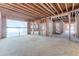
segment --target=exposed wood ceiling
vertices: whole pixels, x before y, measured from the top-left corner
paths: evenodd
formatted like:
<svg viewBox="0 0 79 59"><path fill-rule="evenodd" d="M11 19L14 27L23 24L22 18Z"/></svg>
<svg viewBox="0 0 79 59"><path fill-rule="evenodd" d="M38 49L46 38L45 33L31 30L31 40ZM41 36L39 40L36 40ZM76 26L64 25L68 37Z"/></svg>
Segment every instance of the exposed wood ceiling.
<svg viewBox="0 0 79 59"><path fill-rule="evenodd" d="M11 4L7 3L3 3L5 4L0 4L0 8L6 9L11 11L25 15L25 17L24 15L25 19L29 19L33 20L43 18L45 17L58 15L63 13L71 11L79 8L79 4L77 3L9 3ZM22 15L21 16L22 18Z"/></svg>

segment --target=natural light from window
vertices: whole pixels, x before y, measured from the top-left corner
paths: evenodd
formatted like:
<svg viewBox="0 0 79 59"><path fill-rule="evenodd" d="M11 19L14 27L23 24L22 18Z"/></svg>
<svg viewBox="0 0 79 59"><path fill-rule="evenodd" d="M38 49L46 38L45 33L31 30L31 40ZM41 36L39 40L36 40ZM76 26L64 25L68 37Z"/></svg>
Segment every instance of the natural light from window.
<svg viewBox="0 0 79 59"><path fill-rule="evenodd" d="M7 32L7 37L19 36L23 35L27 35L27 22L21 21L19 21L7 19L7 30L6 28Z"/></svg>

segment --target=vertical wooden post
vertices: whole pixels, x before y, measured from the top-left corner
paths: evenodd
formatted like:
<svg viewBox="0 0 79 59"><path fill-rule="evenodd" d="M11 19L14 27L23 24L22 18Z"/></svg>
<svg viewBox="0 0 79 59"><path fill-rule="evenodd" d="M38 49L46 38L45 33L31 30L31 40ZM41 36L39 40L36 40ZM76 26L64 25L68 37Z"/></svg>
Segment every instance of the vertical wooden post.
<svg viewBox="0 0 79 59"><path fill-rule="evenodd" d="M0 38L5 38L6 36L6 16L2 15L2 13L0 13Z"/></svg>
<svg viewBox="0 0 79 59"><path fill-rule="evenodd" d="M76 27L76 37L79 38L79 11L75 11L75 15Z"/></svg>
<svg viewBox="0 0 79 59"><path fill-rule="evenodd" d="M60 25L61 33L63 33L63 20L60 20Z"/></svg>
<svg viewBox="0 0 79 59"><path fill-rule="evenodd" d="M53 34L57 33L56 32L56 25L54 20L53 22Z"/></svg>
<svg viewBox="0 0 79 59"><path fill-rule="evenodd" d="M33 29L32 27L33 35L35 31L34 32L35 28L34 22L32 22Z"/></svg>
<svg viewBox="0 0 79 59"><path fill-rule="evenodd" d="M69 12L68 16L69 20L69 40L71 40L71 14Z"/></svg>
<svg viewBox="0 0 79 59"><path fill-rule="evenodd" d="M75 21L75 39L76 37L76 30L77 32L76 27L77 27L76 24L76 11L74 11L75 13L75 19L74 17Z"/></svg>
<svg viewBox="0 0 79 59"><path fill-rule="evenodd" d="M53 32L53 22L51 16L48 20L48 24L47 27L48 25L47 30L48 30L47 33L48 31L48 36L52 36Z"/></svg>
<svg viewBox="0 0 79 59"><path fill-rule="evenodd" d="M38 35L40 35L40 20L38 20Z"/></svg>
<svg viewBox="0 0 79 59"><path fill-rule="evenodd" d="M48 20L50 19L46 18L46 36L48 36Z"/></svg>
<svg viewBox="0 0 79 59"><path fill-rule="evenodd" d="M31 34L30 27L30 21L28 21L27 28L28 35L29 34Z"/></svg>

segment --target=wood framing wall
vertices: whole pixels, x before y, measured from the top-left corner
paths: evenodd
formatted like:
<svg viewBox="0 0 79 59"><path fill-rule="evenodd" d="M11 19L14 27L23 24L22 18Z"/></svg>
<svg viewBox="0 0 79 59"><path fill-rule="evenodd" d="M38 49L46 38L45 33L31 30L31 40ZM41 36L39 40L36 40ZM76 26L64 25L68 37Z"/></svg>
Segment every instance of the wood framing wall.
<svg viewBox="0 0 79 59"><path fill-rule="evenodd" d="M59 25L58 29L61 30L57 33L62 33L63 31L63 21L59 20L61 21L55 21L55 22L50 18L52 17L46 17L48 18L44 18L37 20L31 22L31 31L30 29L31 34L40 35L49 36L53 36L51 35L56 34L56 23L59 23Z"/></svg>

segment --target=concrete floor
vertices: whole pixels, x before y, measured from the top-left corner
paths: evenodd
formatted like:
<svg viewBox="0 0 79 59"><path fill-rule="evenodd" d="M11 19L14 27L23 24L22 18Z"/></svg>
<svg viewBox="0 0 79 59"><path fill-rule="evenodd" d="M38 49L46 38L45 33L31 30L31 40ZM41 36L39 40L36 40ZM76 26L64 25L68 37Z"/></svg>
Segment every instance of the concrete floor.
<svg viewBox="0 0 79 59"><path fill-rule="evenodd" d="M17 37L2 39L0 41L0 56L58 56L67 55L65 56L74 55L79 55L79 43L74 42L70 41L67 39L66 38L52 37L39 36L35 35L29 35L25 36Z"/></svg>

